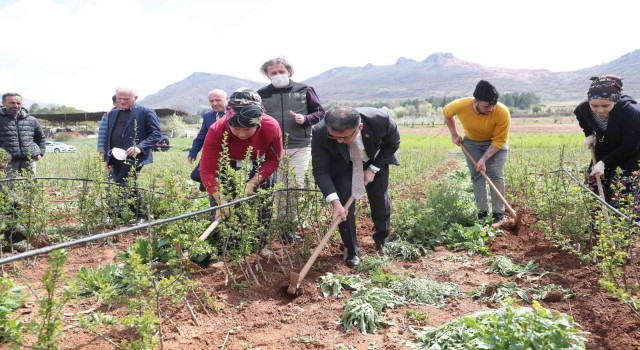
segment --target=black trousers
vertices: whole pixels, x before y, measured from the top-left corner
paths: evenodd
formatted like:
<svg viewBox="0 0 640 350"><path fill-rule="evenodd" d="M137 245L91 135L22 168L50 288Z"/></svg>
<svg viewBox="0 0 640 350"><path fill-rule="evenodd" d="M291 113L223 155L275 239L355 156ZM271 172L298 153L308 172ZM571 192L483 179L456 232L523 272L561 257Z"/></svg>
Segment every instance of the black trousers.
<svg viewBox="0 0 640 350"><path fill-rule="evenodd" d="M109 160L109 164L112 168L111 176L114 182L123 185L124 200L134 196L136 199L135 203L129 203L129 207L135 214L137 218L146 217L143 214L144 202L141 194L137 187L137 176L143 167L143 164L135 163L131 158L124 161L116 159L112 156ZM126 190L126 186L131 186L130 191ZM133 177L133 181L127 180L131 177ZM112 208L112 210L117 210L116 208ZM128 181L131 184L127 184Z"/></svg>
<svg viewBox="0 0 640 350"><path fill-rule="evenodd" d="M388 165L384 165L375 176L373 181L366 186L367 195L371 211L371 215L375 230L373 234L373 239L376 243L381 244L387 243L390 231L390 223L391 209L390 198L388 193L389 171ZM359 254L359 246L356 234L355 209L355 203L349 208L347 220L340 223L338 227L340 232L341 238L347 250L348 255ZM333 182L341 202L344 206L351 195L351 189L352 171L350 166L350 171L338 175L333 178Z"/></svg>

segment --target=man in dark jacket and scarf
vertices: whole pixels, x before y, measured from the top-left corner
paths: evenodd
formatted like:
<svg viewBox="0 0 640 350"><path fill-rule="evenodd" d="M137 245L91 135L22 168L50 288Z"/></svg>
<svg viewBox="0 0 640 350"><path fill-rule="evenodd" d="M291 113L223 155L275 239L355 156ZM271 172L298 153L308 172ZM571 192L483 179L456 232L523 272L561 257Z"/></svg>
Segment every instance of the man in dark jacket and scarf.
<svg viewBox="0 0 640 350"><path fill-rule="evenodd" d="M22 98L20 94L16 93L5 93L2 97L2 107L0 110L0 147L7 151L11 155L11 160L7 168L6 177L17 177L22 170L31 171L35 176L36 168L36 161L40 160L45 152L45 137L40 124L35 117L29 115L29 111L22 107Z"/></svg>

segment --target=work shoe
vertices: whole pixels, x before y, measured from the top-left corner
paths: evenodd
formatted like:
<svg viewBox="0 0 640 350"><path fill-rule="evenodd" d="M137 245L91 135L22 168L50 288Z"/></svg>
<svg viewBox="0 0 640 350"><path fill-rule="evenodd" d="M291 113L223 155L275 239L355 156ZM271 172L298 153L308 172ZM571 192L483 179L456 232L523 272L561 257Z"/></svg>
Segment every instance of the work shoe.
<svg viewBox="0 0 640 350"><path fill-rule="evenodd" d="M383 243L375 243L375 251L381 256L385 255L385 248L384 250L385 244Z"/></svg>
<svg viewBox="0 0 640 350"><path fill-rule="evenodd" d="M361 261L358 255L354 254L352 255L347 256L346 263L347 266L351 267L355 267L359 266Z"/></svg>
<svg viewBox="0 0 640 350"><path fill-rule="evenodd" d="M507 222L507 217L503 214L505 213L493 213L493 222L491 226L494 228L498 228L502 226L503 224Z"/></svg>
<svg viewBox="0 0 640 350"><path fill-rule="evenodd" d="M488 215L487 211L479 211L477 215L477 220L480 221L484 221L488 216Z"/></svg>

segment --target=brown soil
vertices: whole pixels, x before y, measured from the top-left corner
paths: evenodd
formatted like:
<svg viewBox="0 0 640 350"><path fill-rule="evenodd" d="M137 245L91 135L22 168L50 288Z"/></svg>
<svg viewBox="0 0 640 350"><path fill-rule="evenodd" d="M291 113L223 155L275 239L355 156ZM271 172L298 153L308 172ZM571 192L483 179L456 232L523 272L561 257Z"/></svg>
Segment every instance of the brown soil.
<svg viewBox="0 0 640 350"><path fill-rule="evenodd" d="M465 297L449 299L443 308L428 306L408 306L386 311L384 317L395 324L374 334L362 335L354 330L347 333L337 324L349 292L342 298L322 298L317 286L318 278L328 272L336 274L350 274L355 272L343 264L340 246L335 240L322 253L305 279L296 297L286 294L289 277L283 274L275 261L261 261L269 279L260 278L260 287L251 283L249 288L240 291L225 283L225 275L223 266L212 266L191 276L213 295L219 308L202 308L200 302L190 293L190 303L195 309L195 317L191 315L184 303L163 306L164 317L162 327L164 349L334 349L351 346L360 349L406 349L406 341L414 340L410 329L425 326L437 326L447 321L493 305L481 305ZM559 295L551 294L542 302L543 306L561 311L574 317L584 330L590 332L586 349L605 349L626 350L640 348L640 322L629 308L607 295L598 285L599 272L592 266L583 264L580 260L553 247L545 241L543 234L529 227L538 220L534 214L526 212L524 216L525 225L508 227L506 233L492 242L489 249L496 254L508 254L517 264L533 260L544 270L550 272L535 283L544 284L554 283L570 289L576 294L574 299L565 300ZM464 252L454 252L439 247L435 252L414 262L394 261L395 274L428 276L442 282L456 282L464 293L484 283L496 284L501 281L517 281L519 286L526 287L533 282L526 279L505 278L485 273L487 265L482 263L483 257L470 257ZM94 267L116 261L114 250L125 250L135 238L129 236L118 241L70 249L68 262L65 268L67 275L72 276L83 266ZM133 336L132 330L110 330L100 336L91 334L79 328L66 329L60 344L60 349L115 349L114 345ZM28 284L39 296L43 293L39 281L47 259L41 256L34 263L13 265L16 269L13 274L18 284ZM364 255L374 254L373 242L370 236L372 224L368 218L360 217L359 238ZM95 299L85 299L65 307L64 326L76 324L72 313L95 308ZM38 315L35 300L33 297L17 311L25 321ZM429 316L426 324L416 324L405 315L406 310L418 310ZM115 305L110 313L125 314L128 310ZM304 257L294 257L298 271L305 262ZM245 281L241 274L235 274L237 281ZM107 311L106 307L99 307L99 311ZM4 271L13 270L5 266Z"/></svg>

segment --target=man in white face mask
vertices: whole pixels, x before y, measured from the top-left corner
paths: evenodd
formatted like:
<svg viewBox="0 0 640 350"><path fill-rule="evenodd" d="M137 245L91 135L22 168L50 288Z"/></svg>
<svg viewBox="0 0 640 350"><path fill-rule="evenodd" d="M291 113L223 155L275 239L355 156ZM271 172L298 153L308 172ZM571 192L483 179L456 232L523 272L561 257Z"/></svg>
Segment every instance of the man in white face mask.
<svg viewBox="0 0 640 350"><path fill-rule="evenodd" d="M285 160L281 162L277 172L277 180L284 183L284 188L299 187L304 186L305 174L308 168L311 157L311 127L322 120L325 112L315 91L312 87L293 81L289 78L293 75L293 68L286 59L279 57L266 61L261 67L261 71L272 83L258 90L266 113L277 120L282 131L285 144ZM296 201L290 198L285 202L295 208L280 208L281 213L297 213L295 206ZM281 217L283 223L296 221L295 217ZM284 229L291 232L292 239L296 238L294 227Z"/></svg>

